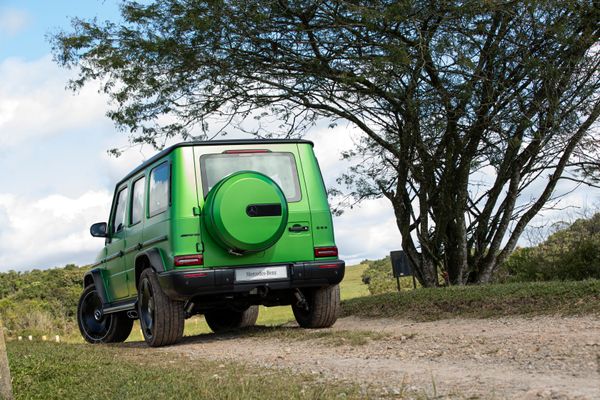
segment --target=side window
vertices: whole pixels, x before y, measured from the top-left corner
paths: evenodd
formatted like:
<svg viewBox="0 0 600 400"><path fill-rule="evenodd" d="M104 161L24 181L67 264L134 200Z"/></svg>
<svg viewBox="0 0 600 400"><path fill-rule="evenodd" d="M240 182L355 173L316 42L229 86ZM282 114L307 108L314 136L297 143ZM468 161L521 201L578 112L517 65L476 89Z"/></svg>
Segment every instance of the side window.
<svg viewBox="0 0 600 400"><path fill-rule="evenodd" d="M130 224L134 225L141 222L143 214L144 205L145 181L145 177L142 177L133 183L132 191L131 208L131 217Z"/></svg>
<svg viewBox="0 0 600 400"><path fill-rule="evenodd" d="M117 200L115 206L115 210L112 219L112 225L111 233L116 233L122 230L125 224L126 209L127 201L127 188L125 187L118 192L117 196Z"/></svg>
<svg viewBox="0 0 600 400"><path fill-rule="evenodd" d="M169 163L165 162L152 170L150 174L149 190L148 209L149 216L151 217L164 211L167 209L169 202L170 172L170 168Z"/></svg>

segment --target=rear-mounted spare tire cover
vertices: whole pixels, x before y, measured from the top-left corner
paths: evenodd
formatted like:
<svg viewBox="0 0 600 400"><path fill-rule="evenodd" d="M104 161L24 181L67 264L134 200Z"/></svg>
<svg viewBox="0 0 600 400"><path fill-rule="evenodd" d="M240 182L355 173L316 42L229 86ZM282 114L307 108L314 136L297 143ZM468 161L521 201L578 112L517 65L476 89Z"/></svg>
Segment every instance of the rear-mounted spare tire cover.
<svg viewBox="0 0 600 400"><path fill-rule="evenodd" d="M254 171L240 171L223 178L210 191L206 199L202 216L206 229L218 245L229 251L236 253L244 253L262 251L274 245L279 239L285 230L288 219L288 205L282 190L272 179L265 175Z"/></svg>

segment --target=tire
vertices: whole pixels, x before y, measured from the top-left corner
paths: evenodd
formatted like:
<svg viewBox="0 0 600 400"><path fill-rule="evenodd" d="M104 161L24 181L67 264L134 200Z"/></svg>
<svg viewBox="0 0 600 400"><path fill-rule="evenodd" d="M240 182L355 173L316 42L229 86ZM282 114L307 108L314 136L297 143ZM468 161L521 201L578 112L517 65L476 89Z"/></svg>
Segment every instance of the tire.
<svg viewBox="0 0 600 400"><path fill-rule="evenodd" d="M176 343L182 338L184 327L184 315L183 302L171 300L162 290L159 284L155 271L150 268L146 268L142 273L140 277L138 289L138 313L141 328L145 341L149 346L154 347L169 345Z"/></svg>
<svg viewBox="0 0 600 400"><path fill-rule="evenodd" d="M82 293L78 302L77 315L78 326L82 336L87 342L92 344L107 343L115 343L124 342L128 337L131 332L133 324L133 320L127 317L126 313L116 313L101 315L102 307L102 303L93 284L86 287Z"/></svg>
<svg viewBox="0 0 600 400"><path fill-rule="evenodd" d="M237 311L229 309L220 309L207 312L204 316L207 323L213 332L217 333L221 333L248 327L254 326L258 318L259 308L256 304L243 311Z"/></svg>
<svg viewBox="0 0 600 400"><path fill-rule="evenodd" d="M314 329L319 328L327 328L333 326L337 319L340 308L340 292L339 285L328 286L328 287L309 289L303 289L302 291L308 304L308 309L299 307L295 304L292 304L292 309L296 320L301 327Z"/></svg>

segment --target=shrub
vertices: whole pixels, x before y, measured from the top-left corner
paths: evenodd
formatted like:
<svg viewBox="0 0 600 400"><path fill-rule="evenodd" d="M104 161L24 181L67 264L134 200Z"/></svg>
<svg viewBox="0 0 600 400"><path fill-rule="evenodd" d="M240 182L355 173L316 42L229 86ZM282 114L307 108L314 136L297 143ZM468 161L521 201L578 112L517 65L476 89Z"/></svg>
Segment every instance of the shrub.
<svg viewBox="0 0 600 400"><path fill-rule="evenodd" d="M369 265L362 275L362 279L364 283L368 284L369 292L372 294L379 294L389 292L397 291L397 282L393 275L393 272L390 257L386 256L385 258L373 261L366 260L361 263ZM401 289L412 289L413 287L412 277L404 277L400 279Z"/></svg>
<svg viewBox="0 0 600 400"><path fill-rule="evenodd" d="M38 270L27 272L14 272L0 273L0 316L9 336L24 335L32 335L36 336L56 334L64 335L76 330L75 316L78 299L82 289L82 279L85 272L88 268L69 265L64 268L59 268L42 271Z"/></svg>
<svg viewBox="0 0 600 400"><path fill-rule="evenodd" d="M520 248L515 251L504 264L496 277L498 281L537 281L560 280L581 280L593 278L600 279L600 212L589 219L579 219L570 226L551 235L546 241L535 247L529 248Z"/></svg>

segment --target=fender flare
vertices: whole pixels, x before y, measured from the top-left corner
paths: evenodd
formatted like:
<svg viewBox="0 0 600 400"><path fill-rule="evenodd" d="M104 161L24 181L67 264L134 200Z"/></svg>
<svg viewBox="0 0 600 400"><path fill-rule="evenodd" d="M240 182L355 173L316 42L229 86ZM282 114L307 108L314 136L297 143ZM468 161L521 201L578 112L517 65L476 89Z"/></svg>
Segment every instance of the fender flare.
<svg viewBox="0 0 600 400"><path fill-rule="evenodd" d="M158 273L166 271L164 260L161 249L156 248L152 248L137 254L135 260L135 284L137 289L140 276L143 270L147 268L151 268Z"/></svg>
<svg viewBox="0 0 600 400"><path fill-rule="evenodd" d="M104 281L102 277L102 270L99 268L95 268L85 273L83 281L84 288L90 284L94 285L102 303L104 305L108 303L108 301L105 288Z"/></svg>

